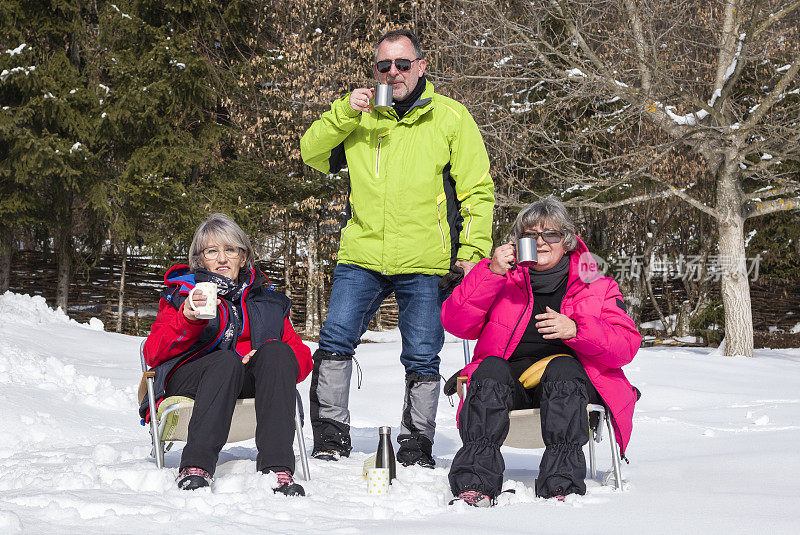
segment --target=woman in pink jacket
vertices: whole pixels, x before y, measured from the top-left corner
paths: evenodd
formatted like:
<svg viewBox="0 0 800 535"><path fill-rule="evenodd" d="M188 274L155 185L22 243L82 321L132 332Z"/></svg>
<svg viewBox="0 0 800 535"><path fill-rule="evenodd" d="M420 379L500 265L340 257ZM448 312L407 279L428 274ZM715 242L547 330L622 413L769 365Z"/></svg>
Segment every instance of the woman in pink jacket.
<svg viewBox="0 0 800 535"><path fill-rule="evenodd" d="M633 410L638 391L628 382L621 368L632 360L642 339L628 314L616 281L597 274L597 266L584 243L575 235L575 226L560 201L550 198L532 204L521 211L512 230L512 243L524 236L536 238L538 262L530 268L517 267L513 243L498 246L491 260L484 260L471 270L442 306L442 322L447 331L464 339L477 339L472 361L459 374L469 376L468 390L459 412L459 428L463 445L454 458L448 478L455 498L476 506L490 506L501 491L504 466L500 448L509 430L509 410L537 407L541 409L542 434L546 445L535 486L537 495L546 498L585 493L586 463L582 448L589 438L587 403L601 403L609 408L623 456L631 434ZM546 363L539 382L527 388L519 382Z"/></svg>

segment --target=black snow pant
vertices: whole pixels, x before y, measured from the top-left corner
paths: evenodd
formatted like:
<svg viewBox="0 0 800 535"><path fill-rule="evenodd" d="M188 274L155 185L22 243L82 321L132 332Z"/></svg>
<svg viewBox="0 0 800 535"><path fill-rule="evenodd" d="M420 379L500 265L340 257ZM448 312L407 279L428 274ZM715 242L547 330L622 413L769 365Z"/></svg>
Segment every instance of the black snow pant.
<svg viewBox="0 0 800 535"><path fill-rule="evenodd" d="M291 346L281 341L270 341L261 346L246 365L242 365L241 359L235 352L228 350L215 351L180 366L167 382L166 396L186 396L194 399L194 409L188 428L188 439L182 453L180 468L195 466L214 474L219 454L228 436L235 404L238 398L254 398L257 421L255 442L258 450L256 466L258 471L272 470L276 471L287 470L294 473L295 459L292 446L294 438L296 405L296 382L299 366Z"/></svg>
<svg viewBox="0 0 800 535"><path fill-rule="evenodd" d="M546 447L535 484L537 496L548 498L556 495L585 494L586 463L582 447L589 439L589 427L586 409L587 403L602 403L601 398L589 380L583 367L577 359L566 357L556 357L548 363L539 385L527 391L513 374L507 361L497 357L486 357L473 373L459 417L459 430L463 445L454 457L449 474L451 490L455 496L466 490L476 490L493 498L501 492L505 463L499 450L509 431L509 411L538 407L541 411L542 434Z"/></svg>

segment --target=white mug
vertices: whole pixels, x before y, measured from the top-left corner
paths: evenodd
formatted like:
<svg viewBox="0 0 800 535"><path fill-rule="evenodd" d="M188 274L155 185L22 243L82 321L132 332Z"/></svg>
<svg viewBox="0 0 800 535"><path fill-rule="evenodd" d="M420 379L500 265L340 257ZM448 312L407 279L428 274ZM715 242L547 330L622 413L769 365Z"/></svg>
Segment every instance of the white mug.
<svg viewBox="0 0 800 535"><path fill-rule="evenodd" d="M367 472L368 491L370 495L387 495L389 491L389 468L370 468Z"/></svg>
<svg viewBox="0 0 800 535"><path fill-rule="evenodd" d="M201 282L196 284L194 288L189 293L187 301L191 309L198 312L197 318L206 320L215 318L217 311L217 287L215 283L211 282ZM204 306L196 307L193 301L193 293L199 289L206 298L206 303Z"/></svg>

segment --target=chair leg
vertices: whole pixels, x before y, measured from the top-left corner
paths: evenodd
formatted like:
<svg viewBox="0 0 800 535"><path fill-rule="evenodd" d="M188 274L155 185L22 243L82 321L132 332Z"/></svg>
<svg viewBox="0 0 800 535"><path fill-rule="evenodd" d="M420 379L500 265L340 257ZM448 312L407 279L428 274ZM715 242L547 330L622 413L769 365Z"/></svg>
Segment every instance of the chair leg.
<svg viewBox="0 0 800 535"><path fill-rule="evenodd" d="M164 467L164 450L163 443L161 440L160 431L158 423L157 412L155 408L154 386L153 385L154 380L152 376L146 378L148 393L148 397L150 412L150 426L153 445L153 453L156 460L157 467L160 469Z"/></svg>
<svg viewBox="0 0 800 535"><path fill-rule="evenodd" d="M595 433L590 428L590 434L588 443L589 445L589 454L590 476L594 480L596 477L596 466L594 437L592 435Z"/></svg>
<svg viewBox="0 0 800 535"><path fill-rule="evenodd" d="M298 404L295 421L296 425L296 435L300 457L300 462L304 480L306 481L310 481L310 473L308 463L308 454L305 445L300 414L302 412L302 408L299 396L297 402Z"/></svg>
<svg viewBox="0 0 800 535"><path fill-rule="evenodd" d="M623 485L621 467L621 462L619 454L619 450L614 430L611 421L610 416L607 412L605 419L607 426L610 440L609 441L611 449L613 466L615 478L615 486L619 491L623 492Z"/></svg>

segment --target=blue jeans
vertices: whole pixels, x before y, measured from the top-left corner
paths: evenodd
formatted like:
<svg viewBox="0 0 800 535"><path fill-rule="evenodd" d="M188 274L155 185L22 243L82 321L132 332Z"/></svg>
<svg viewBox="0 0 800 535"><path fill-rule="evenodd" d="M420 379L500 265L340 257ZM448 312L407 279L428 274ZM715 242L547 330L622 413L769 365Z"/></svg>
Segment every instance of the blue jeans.
<svg viewBox="0 0 800 535"><path fill-rule="evenodd" d="M352 356L371 320L382 302L393 291L399 307L399 324L402 340L402 348L400 359L407 373L414 372L426 375L439 375L440 354L444 341L444 333L441 321L441 306L446 296L438 287L441 277L436 275L416 274L386 275L354 265L340 264L335 269L328 313L320 334L319 348L325 352L343 356Z"/></svg>

